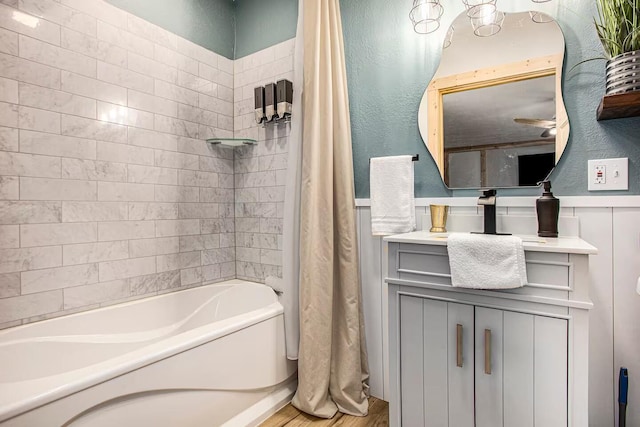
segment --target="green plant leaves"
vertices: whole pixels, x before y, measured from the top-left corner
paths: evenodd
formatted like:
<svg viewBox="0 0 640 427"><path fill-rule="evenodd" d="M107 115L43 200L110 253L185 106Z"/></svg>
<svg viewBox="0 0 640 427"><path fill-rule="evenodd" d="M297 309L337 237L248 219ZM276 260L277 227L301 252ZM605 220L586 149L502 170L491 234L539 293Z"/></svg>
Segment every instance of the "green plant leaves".
<svg viewBox="0 0 640 427"><path fill-rule="evenodd" d="M607 54L612 58L623 53L640 50L640 0L597 0L598 18L600 19L594 21L598 35Z"/></svg>

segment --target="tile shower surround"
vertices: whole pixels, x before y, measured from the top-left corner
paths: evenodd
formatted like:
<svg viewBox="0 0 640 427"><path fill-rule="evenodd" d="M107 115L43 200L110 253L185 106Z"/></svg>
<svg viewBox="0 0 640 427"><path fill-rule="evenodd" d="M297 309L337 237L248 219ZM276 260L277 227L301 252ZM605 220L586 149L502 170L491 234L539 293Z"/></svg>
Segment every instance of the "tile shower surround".
<svg viewBox="0 0 640 427"><path fill-rule="evenodd" d="M292 39L234 61L234 129L236 137L245 137L259 140L257 145L236 149L234 169L235 174L236 273L238 278L262 282L269 276L282 277L282 232L288 143L291 124L271 124L264 127L255 124L254 105L254 88L285 78L293 82L293 50L294 44Z"/></svg>
<svg viewBox="0 0 640 427"><path fill-rule="evenodd" d="M282 187L272 178L285 168L286 134L238 126L239 131L253 133L264 143L238 152L235 166L233 150L206 146L204 138L234 136L234 123L240 122L244 97L234 104L234 62L218 55L99 0L0 0L0 328L7 327L216 281L236 277L236 241L242 242L238 266L244 277L259 279L280 272L279 234L282 228ZM278 77L288 72L274 61L242 61L249 71L278 70ZM284 43L269 50L288 53L290 63L290 47ZM236 181L243 190L236 200L234 190ZM234 178L234 166L247 168ZM236 238L235 211L240 213Z"/></svg>

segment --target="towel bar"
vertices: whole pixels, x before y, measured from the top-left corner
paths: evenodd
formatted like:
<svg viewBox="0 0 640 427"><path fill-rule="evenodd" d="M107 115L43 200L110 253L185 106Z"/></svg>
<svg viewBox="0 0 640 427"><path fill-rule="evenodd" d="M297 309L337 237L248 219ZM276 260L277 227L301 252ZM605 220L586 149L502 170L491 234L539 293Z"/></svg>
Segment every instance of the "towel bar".
<svg viewBox="0 0 640 427"><path fill-rule="evenodd" d="M419 161L419 156L418 154L412 157L412 161L417 162L415 161ZM369 163L371 163L371 157L369 160Z"/></svg>

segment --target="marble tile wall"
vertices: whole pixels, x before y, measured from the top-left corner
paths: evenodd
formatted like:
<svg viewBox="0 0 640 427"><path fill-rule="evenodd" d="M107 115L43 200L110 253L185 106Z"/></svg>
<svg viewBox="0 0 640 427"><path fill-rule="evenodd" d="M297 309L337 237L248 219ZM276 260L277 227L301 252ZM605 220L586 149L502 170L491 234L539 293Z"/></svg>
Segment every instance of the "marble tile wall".
<svg viewBox="0 0 640 427"><path fill-rule="evenodd" d="M234 104L234 62L99 0L0 0L0 328L235 277L235 209L258 221L258 228L241 221L239 241L244 243L250 231L266 241L255 257L241 250L241 258L262 261L276 269L280 262L277 239L273 240L281 228L281 175L276 181L276 171L282 168L287 139L269 139L269 143L243 153L237 164L247 172L234 177L234 150L209 147L203 140L211 136L230 137L234 131L234 116L244 104ZM234 181L257 190L241 199L252 203L234 205ZM270 175L270 187L260 187L251 173ZM285 75L289 69L278 62L276 75ZM244 85L254 81L244 77Z"/></svg>
<svg viewBox="0 0 640 427"><path fill-rule="evenodd" d="M245 137L258 140L257 145L244 147L236 149L235 165L236 273L239 278L262 282L269 276L282 277L282 236L284 199L290 124L270 124L264 127L257 125L254 118L254 88L285 78L293 82L293 56L294 40L292 39L234 61L234 128L236 137Z"/></svg>

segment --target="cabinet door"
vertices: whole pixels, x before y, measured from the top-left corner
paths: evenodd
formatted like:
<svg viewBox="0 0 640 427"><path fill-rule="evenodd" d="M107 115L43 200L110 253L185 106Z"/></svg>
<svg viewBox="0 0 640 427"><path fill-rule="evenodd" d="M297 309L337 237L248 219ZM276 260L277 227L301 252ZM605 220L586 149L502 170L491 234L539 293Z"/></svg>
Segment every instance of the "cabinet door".
<svg viewBox="0 0 640 427"><path fill-rule="evenodd" d="M475 323L476 327L476 427L567 427L567 321L548 317L476 307Z"/></svg>
<svg viewBox="0 0 640 427"><path fill-rule="evenodd" d="M567 379L567 366L568 361L567 344L567 320L504 311L503 368L504 388L503 393L504 427L567 427L568 420Z"/></svg>
<svg viewBox="0 0 640 427"><path fill-rule="evenodd" d="M504 351L503 356L504 364L503 368L504 382L503 400L504 410L504 427L534 427L534 315L504 311L504 317Z"/></svg>
<svg viewBox="0 0 640 427"><path fill-rule="evenodd" d="M503 311L481 307L475 307L475 387L476 415L476 427L498 427L503 426L503 365L502 361L503 349Z"/></svg>
<svg viewBox="0 0 640 427"><path fill-rule="evenodd" d="M568 322L562 319L558 319L541 316L535 316L534 323L534 365L535 369L534 380L535 385L534 392L534 407L535 427L566 427L568 423L568 395Z"/></svg>
<svg viewBox="0 0 640 427"><path fill-rule="evenodd" d="M440 301L406 296L400 296L400 404L402 425L406 427L474 427L474 386L473 306L448 303Z"/></svg>
<svg viewBox="0 0 640 427"><path fill-rule="evenodd" d="M423 361L424 383L424 427L431 427L448 426L448 409L447 382L448 335L447 324L447 316L448 306L447 302L423 299L423 349L424 357Z"/></svg>
<svg viewBox="0 0 640 427"><path fill-rule="evenodd" d="M446 302L406 296L401 296L400 356L401 370L401 417L403 426L412 426L439 427L448 425L447 367L448 345L447 313L448 309Z"/></svg>
<svg viewBox="0 0 640 427"><path fill-rule="evenodd" d="M449 419L448 424L439 424L451 427L474 427L474 361L475 357L474 350L474 307L469 305L448 303L448 326L448 355L447 359L448 375L448 387Z"/></svg>
<svg viewBox="0 0 640 427"><path fill-rule="evenodd" d="M413 426L419 427L424 425L424 376L423 299L402 295L400 301L400 406L402 425L406 427Z"/></svg>

